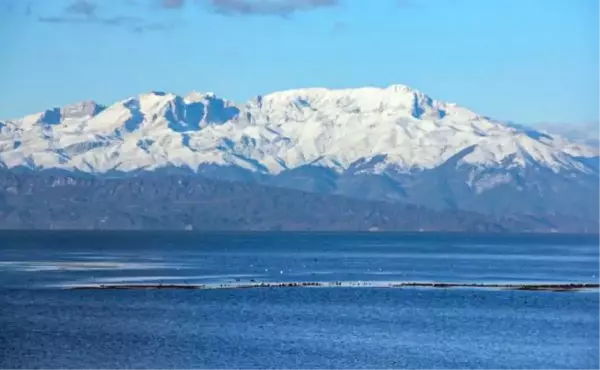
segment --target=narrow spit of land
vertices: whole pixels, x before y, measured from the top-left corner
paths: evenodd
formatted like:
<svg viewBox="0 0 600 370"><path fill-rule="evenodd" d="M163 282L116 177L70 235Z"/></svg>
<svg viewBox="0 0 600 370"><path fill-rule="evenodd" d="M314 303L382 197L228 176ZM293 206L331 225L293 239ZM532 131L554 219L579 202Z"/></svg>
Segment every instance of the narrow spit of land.
<svg viewBox="0 0 600 370"><path fill-rule="evenodd" d="M600 284L592 283L542 284L513 284L459 283L439 283L413 282L391 283L359 282L346 282L339 281L335 282L287 282L224 284L105 284L70 286L65 288L71 290L108 290L127 289L131 290L136 289L187 289L202 290L235 289L276 288L317 287L364 287L387 288L478 288L512 290L541 291L563 292L596 289L600 288Z"/></svg>

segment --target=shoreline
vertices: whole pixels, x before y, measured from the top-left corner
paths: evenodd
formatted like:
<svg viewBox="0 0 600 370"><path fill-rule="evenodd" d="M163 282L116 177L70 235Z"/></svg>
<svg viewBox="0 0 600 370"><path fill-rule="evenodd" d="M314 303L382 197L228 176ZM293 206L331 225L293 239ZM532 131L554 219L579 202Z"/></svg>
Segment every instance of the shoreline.
<svg viewBox="0 0 600 370"><path fill-rule="evenodd" d="M236 289L282 288L322 287L324 288L347 287L384 288L435 288L439 289L462 288L496 289L503 290L538 291L563 292L568 292L585 290L600 289L600 284L596 283L534 284L509 284L479 283L413 282L386 283L351 281L335 281L333 282L289 282L222 284L109 284L77 285L62 287L66 290L137 290L170 289L193 290L213 290Z"/></svg>

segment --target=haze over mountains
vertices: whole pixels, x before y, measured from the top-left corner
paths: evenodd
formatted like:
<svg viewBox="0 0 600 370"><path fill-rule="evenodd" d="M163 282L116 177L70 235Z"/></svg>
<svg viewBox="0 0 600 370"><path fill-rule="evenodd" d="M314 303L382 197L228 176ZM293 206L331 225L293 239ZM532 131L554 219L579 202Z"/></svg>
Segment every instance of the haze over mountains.
<svg viewBox="0 0 600 370"><path fill-rule="evenodd" d="M598 122L586 122L588 123L576 124L544 123L540 123L532 126L536 129L545 131L557 135L562 136L574 142L600 148L600 126Z"/></svg>
<svg viewBox="0 0 600 370"><path fill-rule="evenodd" d="M367 87L337 90L314 88L283 91L258 97L244 104L237 104L209 93L192 92L187 97L158 91L131 97L107 106L91 101L48 110L22 118L0 122L0 162L8 171L61 171L61 176L92 174L102 178L142 176L157 172L167 176L200 176L220 180L233 180L375 201L412 203L435 210L473 211L494 216L509 214L535 218L548 224L548 229L560 229L562 224L574 225L573 220L594 224L598 218L599 150L592 142L563 137L550 130L533 129L494 120L455 104L438 101L421 92L402 85L393 85L386 88Z"/></svg>

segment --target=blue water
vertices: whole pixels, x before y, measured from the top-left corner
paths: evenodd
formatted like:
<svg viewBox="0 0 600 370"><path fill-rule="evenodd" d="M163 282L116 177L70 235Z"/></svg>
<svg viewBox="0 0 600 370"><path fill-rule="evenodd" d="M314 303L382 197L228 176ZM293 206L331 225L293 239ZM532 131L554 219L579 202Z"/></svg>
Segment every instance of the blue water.
<svg viewBox="0 0 600 370"><path fill-rule="evenodd" d="M506 236L421 234L214 234L163 233L0 233L0 368L353 368L599 368L599 292L546 292L474 289L358 288L278 288L211 290L68 290L64 287L89 284L176 283L226 283L296 281L339 281L534 282L598 282L599 255L597 237L569 236Z"/></svg>

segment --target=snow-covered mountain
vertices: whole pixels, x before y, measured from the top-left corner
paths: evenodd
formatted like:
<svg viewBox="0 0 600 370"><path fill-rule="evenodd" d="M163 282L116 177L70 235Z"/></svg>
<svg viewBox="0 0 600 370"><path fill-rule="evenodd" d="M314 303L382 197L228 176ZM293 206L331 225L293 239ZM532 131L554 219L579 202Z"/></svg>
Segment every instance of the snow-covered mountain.
<svg viewBox="0 0 600 370"><path fill-rule="evenodd" d="M243 179L319 192L337 193L361 197L408 201L435 207L463 208L496 212L559 212L563 205L548 207L564 192L578 192L574 205L585 204L598 195L598 148L569 141L562 137L497 121L455 104L435 100L421 92L402 85L393 85L386 88L368 87L336 90L313 88L275 92L239 105L209 93L193 92L185 97L163 92L153 92L131 97L107 106L90 101L61 108L55 108L19 119L0 121L0 162L8 168L61 169L106 174L159 170L182 170L214 177ZM528 206L504 203L525 202Z"/></svg>

